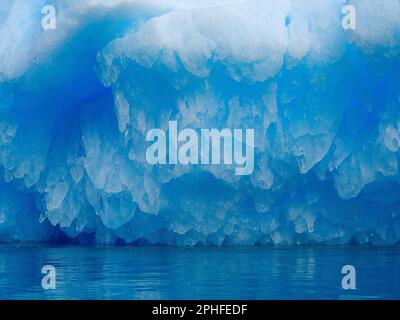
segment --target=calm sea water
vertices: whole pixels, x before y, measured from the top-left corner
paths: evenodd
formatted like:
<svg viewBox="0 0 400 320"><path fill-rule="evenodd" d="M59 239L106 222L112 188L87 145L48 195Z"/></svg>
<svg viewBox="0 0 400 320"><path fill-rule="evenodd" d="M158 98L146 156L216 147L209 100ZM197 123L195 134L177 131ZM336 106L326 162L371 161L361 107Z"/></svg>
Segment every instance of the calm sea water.
<svg viewBox="0 0 400 320"><path fill-rule="evenodd" d="M277 248L256 247L252 248L173 248L161 247L129 248L49 247L29 247L0 247L0 299L7 299L400 299L400 248L328 247ZM341 290L341 267L347 264L355 265L357 272L357 290ZM53 265L57 271L57 288L53 290L43 290L41 286L41 267L48 264Z"/></svg>

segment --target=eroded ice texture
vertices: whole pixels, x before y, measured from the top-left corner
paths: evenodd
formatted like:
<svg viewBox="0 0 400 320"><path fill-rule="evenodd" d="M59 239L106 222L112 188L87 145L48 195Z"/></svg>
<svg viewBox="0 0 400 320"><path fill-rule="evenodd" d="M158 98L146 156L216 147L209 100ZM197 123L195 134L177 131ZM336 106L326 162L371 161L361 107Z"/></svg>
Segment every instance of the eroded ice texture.
<svg viewBox="0 0 400 320"><path fill-rule="evenodd" d="M396 243L400 238L400 197L399 164L400 128L400 0L252 0L186 1L126 0L50 1L0 0L0 241L26 240L45 241L49 240L94 243L159 243L176 245L232 245L320 243ZM255 128L255 170L251 176L235 176L233 170L224 166L150 166L145 159L147 130L157 127L167 129L169 120L177 120L180 128ZM46 4L54 4L57 10L57 30L41 30L41 9ZM343 30L341 7L352 4L357 10L357 30Z"/></svg>

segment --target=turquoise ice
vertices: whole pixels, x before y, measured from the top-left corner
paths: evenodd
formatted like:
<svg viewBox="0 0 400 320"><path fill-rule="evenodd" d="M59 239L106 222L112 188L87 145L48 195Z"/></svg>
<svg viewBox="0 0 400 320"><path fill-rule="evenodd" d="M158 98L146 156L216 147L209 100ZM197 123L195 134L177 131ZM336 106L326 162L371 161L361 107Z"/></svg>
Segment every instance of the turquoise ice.
<svg viewBox="0 0 400 320"><path fill-rule="evenodd" d="M176 1L134 0L46 1L0 0L0 241L48 241L113 244L228 245L299 244L321 243L336 244L356 243L393 244L400 239L400 183L399 179L400 113L400 0L260 0ZM169 121L178 121L180 128L239 128L255 130L255 167L252 176L237 176L226 166L149 165L146 161L146 132L154 127L167 129ZM44 30L41 23L43 6L49 4L56 8L56 30ZM351 4L357 11L356 30L344 30L342 8Z"/></svg>

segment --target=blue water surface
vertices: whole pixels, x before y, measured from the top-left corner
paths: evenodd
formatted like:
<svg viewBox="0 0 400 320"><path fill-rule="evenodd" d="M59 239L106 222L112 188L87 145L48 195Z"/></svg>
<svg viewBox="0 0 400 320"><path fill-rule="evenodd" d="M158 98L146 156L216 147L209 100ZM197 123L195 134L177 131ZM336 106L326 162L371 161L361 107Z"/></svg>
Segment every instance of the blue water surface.
<svg viewBox="0 0 400 320"><path fill-rule="evenodd" d="M286 248L266 247L232 248L182 248L160 247L125 247L117 248L64 246L60 247L36 246L5 246L0 248L0 299L7 299L398 299L400 295L400 248L352 247L297 247ZM55 290L43 290L41 284L42 276L41 271L43 265L54 265L57 273L57 286ZM356 290L343 290L341 286L342 276L342 266L352 264L356 269Z"/></svg>

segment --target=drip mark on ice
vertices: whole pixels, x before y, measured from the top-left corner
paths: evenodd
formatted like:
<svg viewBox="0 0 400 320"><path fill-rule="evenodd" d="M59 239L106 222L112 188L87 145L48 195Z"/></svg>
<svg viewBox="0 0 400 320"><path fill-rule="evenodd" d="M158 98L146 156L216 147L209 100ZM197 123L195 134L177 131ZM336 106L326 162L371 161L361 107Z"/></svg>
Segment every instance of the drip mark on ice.
<svg viewBox="0 0 400 320"><path fill-rule="evenodd" d="M249 175L253 173L254 167L254 129L224 129L220 130L216 129L198 129L186 128L178 131L178 125L176 121L170 121L167 134L164 130L158 128L149 130L146 136L146 141L153 142L147 149L146 154L146 159L149 164L154 165L176 164L189 165L230 165L235 166L235 175Z"/></svg>

